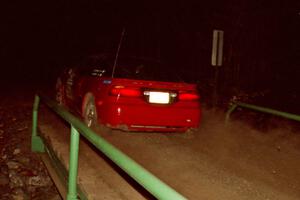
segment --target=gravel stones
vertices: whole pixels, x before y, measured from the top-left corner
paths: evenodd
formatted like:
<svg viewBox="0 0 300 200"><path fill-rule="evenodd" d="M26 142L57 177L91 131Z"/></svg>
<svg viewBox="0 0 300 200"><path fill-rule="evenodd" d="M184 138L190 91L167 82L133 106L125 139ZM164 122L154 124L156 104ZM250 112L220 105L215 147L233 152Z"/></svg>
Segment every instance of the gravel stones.
<svg viewBox="0 0 300 200"><path fill-rule="evenodd" d="M47 187L52 185L52 183L51 179L47 176L31 176L33 177L29 177L28 180L27 184L33 186L43 187Z"/></svg>
<svg viewBox="0 0 300 200"><path fill-rule="evenodd" d="M31 106L26 106L19 102L10 102L14 105L3 107L0 111L0 187L0 200L27 200L31 199L36 200L62 200L50 178L45 167L38 156L31 152L30 146L31 138L30 128L31 122L31 115L26 113L30 113L31 109ZM15 110L12 115L11 109ZM33 101L31 97L29 101ZM4 100L0 99L0 103Z"/></svg>
<svg viewBox="0 0 300 200"><path fill-rule="evenodd" d="M14 188L12 191L12 195L11 195L13 199L14 200L28 200L29 198L28 194L26 194L26 192L21 188Z"/></svg>
<svg viewBox="0 0 300 200"><path fill-rule="evenodd" d="M9 184L9 179L6 175L2 174L0 174L0 186L5 186Z"/></svg>
<svg viewBox="0 0 300 200"><path fill-rule="evenodd" d="M24 187L25 185L23 179L23 177L19 176L16 171L12 170L10 170L9 173L9 180L10 180L9 184L10 188Z"/></svg>
<svg viewBox="0 0 300 200"><path fill-rule="evenodd" d="M9 162L6 162L7 167L8 165L8 169L16 169L20 168L21 164L15 161L8 161Z"/></svg>
<svg viewBox="0 0 300 200"><path fill-rule="evenodd" d="M17 148L13 151L13 155L16 155L20 153L22 151L18 148Z"/></svg>

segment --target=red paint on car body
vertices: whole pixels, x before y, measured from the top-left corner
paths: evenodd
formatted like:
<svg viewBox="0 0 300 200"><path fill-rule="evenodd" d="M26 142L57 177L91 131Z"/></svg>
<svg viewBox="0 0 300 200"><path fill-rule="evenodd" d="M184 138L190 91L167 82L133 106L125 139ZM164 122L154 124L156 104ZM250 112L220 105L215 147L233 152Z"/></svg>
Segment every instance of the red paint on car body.
<svg viewBox="0 0 300 200"><path fill-rule="evenodd" d="M64 88L70 88L69 95L65 97L67 106L76 110L80 113L84 112L84 99L86 94L92 94L94 97L99 122L112 128L134 131L185 131L190 128L196 128L199 126L201 115L200 97L195 84L190 84L178 82L151 81L147 80L140 80L124 78L114 78L103 76L99 76L82 75L78 74L72 81L72 85ZM169 95L169 103L149 103L151 93L160 92ZM65 77L64 84L68 84L68 78Z"/></svg>

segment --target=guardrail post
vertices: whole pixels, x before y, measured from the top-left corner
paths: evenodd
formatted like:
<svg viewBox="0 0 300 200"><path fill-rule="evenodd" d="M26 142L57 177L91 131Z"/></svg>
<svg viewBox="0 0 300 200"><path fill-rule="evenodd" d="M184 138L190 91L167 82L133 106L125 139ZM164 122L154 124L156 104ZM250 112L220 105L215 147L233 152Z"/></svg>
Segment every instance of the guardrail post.
<svg viewBox="0 0 300 200"><path fill-rule="evenodd" d="M225 124L228 124L230 118L230 114L239 106L237 104L233 104L226 113L225 122Z"/></svg>
<svg viewBox="0 0 300 200"><path fill-rule="evenodd" d="M79 143L80 135L76 128L73 127L73 125L71 125L71 132L70 151L69 171L68 184L68 189L67 200L77 200L77 179L78 165L78 161Z"/></svg>
<svg viewBox="0 0 300 200"><path fill-rule="evenodd" d="M38 115L38 111L40 99L38 95L35 95L35 97L33 107L33 112L32 125L32 129L31 146L31 150L34 152L44 152L44 145L42 140L37 134L37 127Z"/></svg>

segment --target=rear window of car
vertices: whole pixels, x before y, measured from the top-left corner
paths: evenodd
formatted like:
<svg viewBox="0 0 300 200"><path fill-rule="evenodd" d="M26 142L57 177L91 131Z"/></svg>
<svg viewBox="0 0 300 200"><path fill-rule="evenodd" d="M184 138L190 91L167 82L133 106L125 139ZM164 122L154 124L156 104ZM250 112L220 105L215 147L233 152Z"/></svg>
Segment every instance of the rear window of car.
<svg viewBox="0 0 300 200"><path fill-rule="evenodd" d="M176 74L176 72L171 69L166 65L160 62L148 60L138 59L120 59L116 65L115 74L116 77L126 78L133 79L152 80L159 81L180 81L180 79Z"/></svg>
<svg viewBox="0 0 300 200"><path fill-rule="evenodd" d="M88 64L92 64L96 68L106 71L104 76L112 76L112 72L114 71L114 78L124 78L131 79L146 80L163 81L178 82L182 81L176 72L176 69L173 69L169 66L161 62L154 60L149 59L131 58L125 58L121 57L117 59L116 65L113 71L115 59L110 57L106 58L100 57L102 58L97 61L94 60Z"/></svg>

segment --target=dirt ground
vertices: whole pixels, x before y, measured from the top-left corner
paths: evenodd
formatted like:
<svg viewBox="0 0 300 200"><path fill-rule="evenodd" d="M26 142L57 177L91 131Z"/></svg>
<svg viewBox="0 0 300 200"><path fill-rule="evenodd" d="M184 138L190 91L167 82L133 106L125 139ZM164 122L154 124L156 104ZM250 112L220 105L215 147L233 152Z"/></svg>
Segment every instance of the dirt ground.
<svg viewBox="0 0 300 200"><path fill-rule="evenodd" d="M179 133L131 133L119 131L113 131L109 133L97 132L103 137L135 160L158 177L189 199L300 199L300 171L298 167L300 163L300 139L298 130L291 124L279 118L269 121L269 125L276 124L276 129L269 126L259 126L255 128L237 119L233 119L226 127L224 123L224 112L218 112L204 109L202 125L198 131L185 134ZM44 118L47 128L51 127L57 131L58 127L54 117L52 120L48 112ZM82 154L91 156L88 149L81 148ZM90 157L90 161L96 163L95 158ZM62 128L64 132L69 133L66 127ZM99 167L100 174L103 169Z"/></svg>
<svg viewBox="0 0 300 200"><path fill-rule="evenodd" d="M202 123L198 131L185 134L177 133L131 133L119 131L108 133L99 132L100 135L127 154L151 172L189 199L207 199L211 200L218 199L263 199L283 199L292 200L300 199L300 153L300 138L298 126L279 118L275 118L270 121L261 121L249 119L249 124L245 115L239 119L241 113L233 114L233 119L226 127L224 123L224 112L204 109ZM19 119L25 122L27 129L20 134L10 135L3 134L3 137L16 138L21 137L30 138L30 116L33 97L27 96L29 98L18 98L14 101L1 102L1 116L4 116L6 104L10 104L12 108L23 109L27 113L25 117ZM58 119L42 112L41 122L50 129L57 128ZM17 140L21 148L29 149L29 140L21 140ZM53 198L55 193L52 188L50 192L40 194ZM82 151L91 151L81 147L80 151L82 155L90 153ZM102 174L102 179L109 178L109 174ZM68 133L68 127L63 127L61 131ZM5 127L11 127L14 125L3 122ZM32 156L31 152L26 150L21 152ZM13 140L0 138L4 141L10 142ZM100 175L102 166L97 166ZM269 123L267 127L258 123ZM112 194L111 199L117 199Z"/></svg>
<svg viewBox="0 0 300 200"><path fill-rule="evenodd" d="M215 113L206 110L203 114L203 121L200 130L193 133L185 134L135 133L126 133L118 131L104 137L140 163L189 199L300 199L300 170L298 167L300 163L300 139L298 134L287 127L273 129L266 132L262 132L252 128L244 123L237 121L233 121L227 126L224 125L224 117L223 113Z"/></svg>

